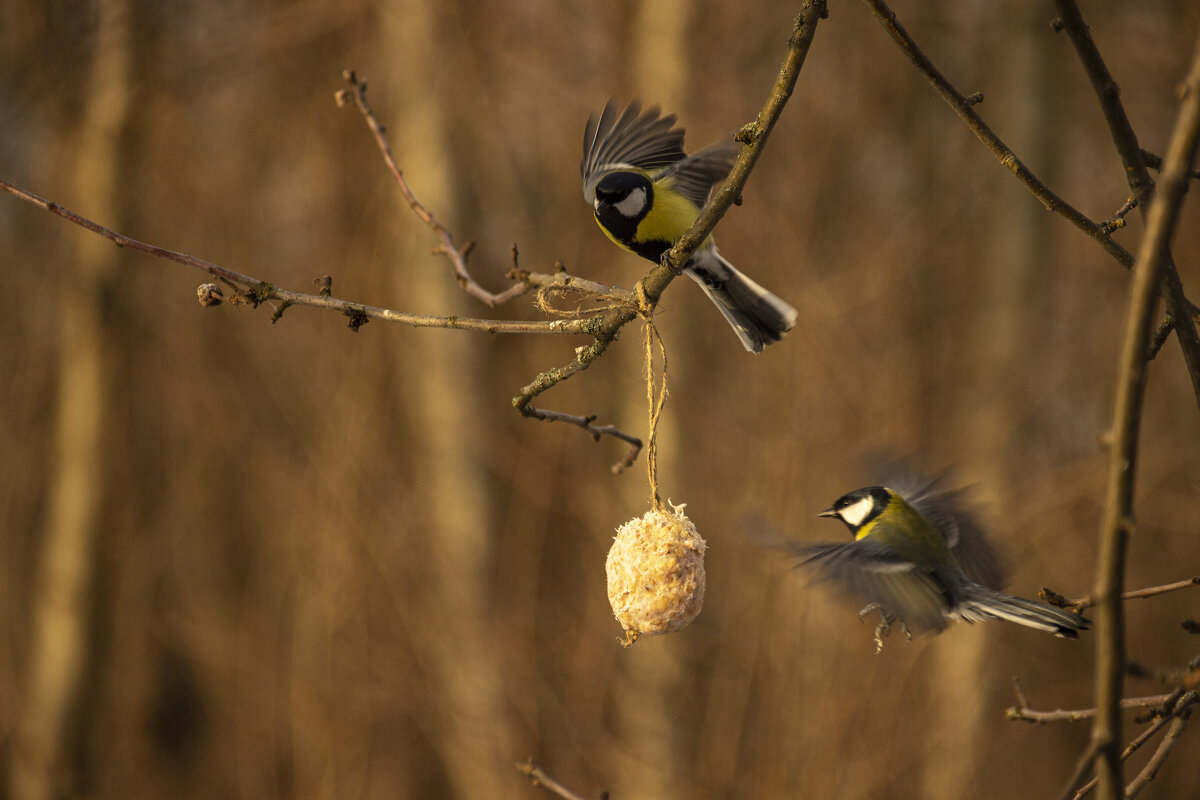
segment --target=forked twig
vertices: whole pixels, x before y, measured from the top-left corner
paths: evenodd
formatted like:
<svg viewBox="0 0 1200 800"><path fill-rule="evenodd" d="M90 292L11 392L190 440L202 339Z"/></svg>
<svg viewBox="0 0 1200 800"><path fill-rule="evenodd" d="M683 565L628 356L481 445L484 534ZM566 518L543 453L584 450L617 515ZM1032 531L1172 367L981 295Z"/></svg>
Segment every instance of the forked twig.
<svg viewBox="0 0 1200 800"><path fill-rule="evenodd" d="M1148 170L1144 153L1121 101L1119 87L1106 65L1075 0L1055 0L1064 27L1088 76L1107 121L1114 144L1122 161L1127 180L1136 202L1145 216L1155 192L1155 183ZM1182 283L1168 245L1162 254L1161 289L1191 379L1196 400L1200 405L1200 338L1193 319L1195 308L1190 306L1184 295ZM1191 161L1182 166L1184 183L1191 177Z"/></svg>
<svg viewBox="0 0 1200 800"><path fill-rule="evenodd" d="M473 240L460 248L456 245L452 233L436 219L432 213L421 203L412 190L394 156L386 136L386 129L376 118L366 98L367 82L359 79L354 70L345 70L342 77L350 87L335 93L335 100L341 108L351 101L360 113L374 136L377 146L394 178L403 197L413 211L440 240L440 244L435 251L447 256L453 266L457 282L468 294L489 306L495 307L525 293L531 287L525 283L517 283L501 293L490 292L475 281L467 266L467 260L474 245Z"/></svg>
<svg viewBox="0 0 1200 800"><path fill-rule="evenodd" d="M995 133L975 110L978 100L976 96L966 97L957 90L925 54L899 22L895 13L884 0L865 0L885 29L914 66L926 79L977 138L991 151L1000 164L1013 173L1046 208L1062 216L1095 241L1126 269L1131 269L1134 262L1133 254L1111 238L1111 233L1117 226L1111 220L1099 223L1089 218L1058 195L1039 179ZM1200 310L1185 297L1174 263L1170 262L1163 274L1163 289L1171 313L1166 324L1166 336L1173 327L1182 326L1181 345L1198 404L1200 404L1200 342L1192 320ZM1151 347L1146 351L1153 354L1158 350ZM1145 204L1146 198L1139 196L1139 200Z"/></svg>

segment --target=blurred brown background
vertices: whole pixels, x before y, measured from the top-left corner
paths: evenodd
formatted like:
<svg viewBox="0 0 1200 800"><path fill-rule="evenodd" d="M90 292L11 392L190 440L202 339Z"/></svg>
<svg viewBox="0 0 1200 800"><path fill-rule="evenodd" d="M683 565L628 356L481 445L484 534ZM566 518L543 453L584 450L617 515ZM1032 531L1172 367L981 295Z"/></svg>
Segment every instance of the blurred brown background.
<svg viewBox="0 0 1200 800"><path fill-rule="evenodd" d="M1127 274L1095 245L1039 204L980 146L901 56L862 4L835 2L745 196L717 232L725 255L800 309L800 322L785 342L751 358L696 286L677 281L658 315L671 360L660 464L663 493L687 509L709 543L706 608L688 630L622 650L605 596L603 560L615 526L647 509L644 468L609 475L624 447L569 427L520 420L508 400L536 371L567 362L582 338L493 336L372 323L355 335L338 315L295 308L271 326L269 310L196 305L202 273L116 248L11 196L0 197L5 285L0 310L0 794L15 798L532 798L546 796L512 767L530 755L582 795L624 798L1055 797L1089 736L1084 724L1035 726L1004 720L1016 674L1038 708L1090 706L1091 641L1067 642L1003 624L963 626L873 655L869 627L746 535L760 527L813 543L846 535L814 514L864 482L862 452L884 447L973 484L1022 595L1047 585L1074 597L1090 591ZM0 176L116 229L302 291L328 273L337 296L416 312L537 319L526 301L491 312L461 293L387 174L359 115L333 105L343 68L357 69L415 191L463 241L476 237L475 276L499 290L514 241L525 265L630 286L646 267L606 242L580 198L578 163L583 122L611 96L657 103L679 114L693 149L728 136L757 112L778 69L798 4L594 2L5 0L0 16ZM1095 220L1111 216L1129 193L1099 109L1049 2L906 2L896 3L902 21L961 91L986 93L980 112L1040 177ZM1200 423L1175 341L1150 370L1129 586L1177 580L1200 572ZM1200 20L1191 0L1103 1L1083 8L1145 148L1162 153ZM645 434L640 335L632 326L603 360L537 402ZM1198 613L1196 592L1129 604L1129 655L1154 668L1180 666L1197 651L1177 623ZM1189 731L1147 795L1181 798L1200 792L1197 733ZM1194 199L1186 207L1174 250L1189 295L1200 301L1200 220ZM1135 250L1142 224L1136 211L1118 240ZM1164 692L1157 683L1130 680L1129 694Z"/></svg>

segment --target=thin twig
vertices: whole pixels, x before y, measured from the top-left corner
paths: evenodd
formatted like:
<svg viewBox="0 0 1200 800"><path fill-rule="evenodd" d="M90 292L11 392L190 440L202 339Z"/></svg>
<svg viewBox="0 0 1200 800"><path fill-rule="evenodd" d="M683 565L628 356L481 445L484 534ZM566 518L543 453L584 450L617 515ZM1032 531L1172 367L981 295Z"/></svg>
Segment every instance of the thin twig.
<svg viewBox="0 0 1200 800"><path fill-rule="evenodd" d="M1161 157L1144 148L1141 148L1141 154L1145 163L1148 168L1156 170L1160 170L1162 166L1163 161ZM1192 179L1200 179L1200 170L1193 169L1188 171L1188 177Z"/></svg>
<svg viewBox="0 0 1200 800"><path fill-rule="evenodd" d="M1097 579L1094 595L1099 600L1097 607L1095 686L1097 711L1091 737L1097 745L1096 767L1100 800L1115 800L1125 791L1120 758L1120 702L1125 664L1124 621L1122 599L1127 545L1134 525L1133 498L1138 438L1146 376L1145 354L1150 335L1156 295L1171 236L1177 221L1190 167L1200 138L1200 47L1198 43L1188 78L1183 101L1160 178L1160 185L1149 210L1146 231L1134 266L1123 345L1118 365L1105 514L1099 535Z"/></svg>
<svg viewBox="0 0 1200 800"><path fill-rule="evenodd" d="M1162 585L1124 592L1121 596L1122 600L1146 599L1166 593L1196 586L1200 586L1200 575L1192 578ZM1043 587L1039 596L1051 603L1066 608L1071 608L1081 612L1087 608L1096 605L1096 599L1092 596L1075 599L1068 599Z"/></svg>
<svg viewBox="0 0 1200 800"><path fill-rule="evenodd" d="M1142 149L1121 101L1119 87L1107 67L1074 0L1055 0L1064 27L1090 80L1106 118L1114 144L1121 158L1128 183L1144 216L1155 193L1155 183L1148 170ZM1161 289L1174 325L1198 405L1200 405L1200 336L1191 315L1196 311L1186 302L1181 281L1167 242L1162 255ZM1190 176L1192 164L1190 160L1182 166L1183 191Z"/></svg>
<svg viewBox="0 0 1200 800"><path fill-rule="evenodd" d="M977 138L991 151L997 160L1037 197L1048 210L1058 213L1098 243L1101 247L1126 268L1132 267L1133 255L1112 238L1105 226L1092 220L1060 197L1041 181L991 129L974 109L970 98L965 97L952 85L923 52L899 22L896 15L883 0L864 0L888 33L913 64Z"/></svg>
<svg viewBox="0 0 1200 800"><path fill-rule="evenodd" d="M352 101L372 132L386 164L397 182L400 192L411 209L439 238L440 243L435 252L446 255L453 265L456 280L467 293L493 308L529 291L529 284L517 284L500 293L490 292L475 281L467 266L467 260L474 243L469 243L460 249L455 243L453 236L415 196L393 154L386 136L385 128L379 123L366 99L367 82L359 79L353 70L345 70L342 76L350 87L336 92L335 99L340 108Z"/></svg>
<svg viewBox="0 0 1200 800"><path fill-rule="evenodd" d="M1194 692L1189 695L1181 695L1171 711L1157 718L1126 746L1121 756L1122 761L1126 760L1149 741L1162 728L1170 724L1166 737L1139 775L1126 787L1125 798L1132 798L1144 788L1147 783L1153 779L1162 763L1169 754L1186 725L1197 699ZM1096 786L1098 779L1094 777L1076 791L1073 800L1081 800Z"/></svg>
<svg viewBox="0 0 1200 800"><path fill-rule="evenodd" d="M516 764L517 770L529 777L534 786L540 786L566 800L585 800L582 796L571 791L545 773L543 769L531 757L525 762Z"/></svg>
<svg viewBox="0 0 1200 800"><path fill-rule="evenodd" d="M1074 710L1057 709L1052 711L1040 711L1030 708L1022 692L1017 691L1018 705L1008 708L1005 713L1007 719L1015 721L1023 721L1042 724L1050 722L1077 722L1093 718L1097 712L1094 708ZM1162 706L1174 697L1175 692L1151 696L1130 698L1125 698L1120 701L1120 707L1125 710L1157 707Z"/></svg>
<svg viewBox="0 0 1200 800"><path fill-rule="evenodd" d="M535 419L547 421L558 421L577 426L590 433L595 441L599 441L602 435L612 436L631 445L631 449L625 458L613 465L611 471L616 475L635 464L644 444L641 439L622 431L611 425L595 425L596 415L579 416L551 410L529 407L527 416Z"/></svg>
<svg viewBox="0 0 1200 800"><path fill-rule="evenodd" d="M1138 795L1154 778L1186 728L1190 717L1185 713L1174 717L1162 741L1154 753L1138 775L1126 786L1124 797L1130 800Z"/></svg>
<svg viewBox="0 0 1200 800"><path fill-rule="evenodd" d="M1109 233L1126 226L1125 218L1129 212L1138 206L1139 202L1137 196L1130 196L1118 211L1110 218L1101 223L1102 227Z"/></svg>
<svg viewBox="0 0 1200 800"><path fill-rule="evenodd" d="M1094 740L1090 740L1087 747L1078 759L1073 772L1059 796L1059 800L1069 800L1073 797L1078 800L1076 788L1091 768L1096 756L1098 745Z"/></svg>

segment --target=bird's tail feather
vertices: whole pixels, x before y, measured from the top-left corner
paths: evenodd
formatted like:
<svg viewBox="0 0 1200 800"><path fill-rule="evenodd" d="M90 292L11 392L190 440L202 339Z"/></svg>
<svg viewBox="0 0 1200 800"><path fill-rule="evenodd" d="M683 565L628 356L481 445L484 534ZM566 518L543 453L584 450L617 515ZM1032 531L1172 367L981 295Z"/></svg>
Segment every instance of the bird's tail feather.
<svg viewBox="0 0 1200 800"><path fill-rule="evenodd" d="M797 316L796 309L764 288L731 265L713 248L695 255L687 270L688 274L699 283L733 328L747 351L760 353L766 345L778 341L794 326Z"/></svg>
<svg viewBox="0 0 1200 800"><path fill-rule="evenodd" d="M1087 629L1089 623L1086 618L1046 604L1017 597L976 584L967 587L965 594L953 610L953 614L968 622L980 621L990 619L1001 619L1054 634L1059 637L1077 638L1078 631Z"/></svg>

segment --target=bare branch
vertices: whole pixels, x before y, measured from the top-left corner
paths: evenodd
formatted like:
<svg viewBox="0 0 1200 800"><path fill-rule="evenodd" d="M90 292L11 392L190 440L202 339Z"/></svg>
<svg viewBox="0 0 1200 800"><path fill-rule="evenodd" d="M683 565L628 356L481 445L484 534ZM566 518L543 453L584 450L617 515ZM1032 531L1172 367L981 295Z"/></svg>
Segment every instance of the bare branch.
<svg viewBox="0 0 1200 800"><path fill-rule="evenodd" d="M973 108L978 101L975 95L964 97L933 64L898 21L896 15L883 0L865 0L889 34L914 65L967 126L1005 168L1009 169L1048 209L1059 214L1093 239L1120 264L1130 270L1133 264L1133 255L1109 236L1118 225L1114 221L1124 222L1119 217L1100 223L1095 222L1061 198L1042 182L990 128ZM1180 341L1198 405L1200 405L1200 337L1196 334L1193 319L1199 310L1185 296L1173 262L1163 274L1163 289L1171 311L1170 326L1183 325ZM1148 198L1138 197L1143 205Z"/></svg>
<svg viewBox="0 0 1200 800"><path fill-rule="evenodd" d="M1110 218L1101 223L1103 228L1110 233L1115 230L1125 227L1126 224L1125 219L1126 215L1140 204L1136 196L1130 196L1118 211Z"/></svg>
<svg viewBox="0 0 1200 800"><path fill-rule="evenodd" d="M1008 720L1023 721L1042 724L1050 722L1076 722L1094 718L1096 712L1095 708L1072 710L1057 709L1052 711L1040 711L1030 708L1026 699L1018 684L1018 705L1006 709L1005 715ZM1125 710L1132 709L1161 707L1176 696L1175 692L1158 695L1132 698L1125 698L1120 701L1120 707Z"/></svg>
<svg viewBox="0 0 1200 800"><path fill-rule="evenodd" d="M1146 599L1171 592L1200 585L1200 575L1192 578L1162 585L1124 592L1120 597L1124 601L1138 599ZM1078 613L1094 605L1098 602L1093 596L1075 599L1069 599L1044 587L1038 594L1045 601L1061 607L1075 609Z"/></svg>
<svg viewBox="0 0 1200 800"><path fill-rule="evenodd" d="M643 443L641 439L620 430L612 425L595 425L596 415L576 416L557 411L528 407L526 416L545 421L558 421L577 426L590 433L595 441L599 441L602 435L612 436L631 445L631 449L625 458L613 465L611 471L617 475L634 464L642 449Z"/></svg>
<svg viewBox="0 0 1200 800"><path fill-rule="evenodd" d="M1055 0L1065 29L1092 84L1107 121L1113 141L1121 158L1128 183L1144 215L1155 192L1155 183L1148 170L1143 151L1121 102L1119 87L1109 71L1074 0ZM1200 405L1200 340L1192 316L1196 311L1186 302L1181 281L1167 242L1161 257L1163 262L1161 270L1162 290L1184 357L1198 405ZM1182 167L1183 191L1191 174L1192 162L1190 158Z"/></svg>
<svg viewBox="0 0 1200 800"><path fill-rule="evenodd" d="M912 63L971 131L993 154L997 160L1037 197L1048 210L1058 213L1094 240L1117 261L1127 268L1133 265L1133 256L1110 236L1105 226L1092 220L1060 197L1041 181L991 129L974 109L972 99L965 97L952 85L923 52L899 22L895 14L883 0L864 0L883 26Z"/></svg>
<svg viewBox="0 0 1200 800"><path fill-rule="evenodd" d="M1169 756L1178 740L1187 726L1190 717L1186 714L1182 714L1173 718L1163 740L1155 752L1139 774L1126 787L1124 797L1133 800L1156 776L1165 759Z"/></svg>
<svg viewBox="0 0 1200 800"><path fill-rule="evenodd" d="M542 787L565 800L585 800L582 796L571 791L545 773L531 756L525 763L517 763L516 768L531 779L533 785Z"/></svg>
<svg viewBox="0 0 1200 800"><path fill-rule="evenodd" d="M474 243L470 242L460 249L455 243L453 236L415 196L393 154L387 139L385 128L379 123L366 99L367 82L360 80L353 70L345 70L342 77L350 86L336 93L335 100L340 107L353 102L373 134L383 159L396 180L401 193L408 205L421 220L438 236L440 243L435 252L446 255L453 265L456 280L467 293L493 308L527 292L528 284L517 284L500 293L493 293L485 289L474 280L467 267L467 260Z"/></svg>
<svg viewBox="0 0 1200 800"><path fill-rule="evenodd" d="M1161 184L1148 212L1147 228L1134 266L1123 346L1119 362L1106 502L1100 534L1096 589L1097 607L1095 692L1097 712L1091 736L1098 747L1096 766L1101 800L1114 800L1124 792L1119 748L1121 725L1119 708L1125 664L1124 619L1121 600L1128 543L1133 526L1133 496L1138 438L1146 376L1146 354L1158 286L1187 183L1187 173L1193 161L1200 138L1200 46L1199 42L1186 85L1186 91L1160 178Z"/></svg>
<svg viewBox="0 0 1200 800"><path fill-rule="evenodd" d="M496 320L416 314L338 299L325 292L313 295L283 289L260 279L191 255L146 243L107 228L60 205L0 179L0 188L17 197L40 207L112 242L119 246L198 269L238 289L238 300L226 299L232 303L244 303L256 306L264 302L279 301L285 306L298 305L337 311L350 317L355 328L368 318L419 327L431 327L481 331L486 333L551 334L561 333L590 334L595 323L593 319L523 321ZM573 281L578 285L589 284L564 275L547 275L525 272L521 278L526 288L550 285L565 285ZM201 304L213 305L214 294L206 290L200 297Z"/></svg>
<svg viewBox="0 0 1200 800"><path fill-rule="evenodd" d="M1163 159L1151 151L1141 148L1141 155L1147 167L1154 170L1161 170ZM1188 171L1188 177L1192 179L1200 179L1200 170L1193 169Z"/></svg>
<svg viewBox="0 0 1200 800"><path fill-rule="evenodd" d="M1094 741L1089 741L1088 746L1078 759L1075 768L1064 789L1059 796L1060 800L1069 800L1073 797L1077 800L1081 796L1075 788L1092 767L1099 745ZM1080 792L1085 791L1080 788Z"/></svg>
<svg viewBox="0 0 1200 800"><path fill-rule="evenodd" d="M1196 694L1192 693L1179 695L1170 711L1157 718L1126 746L1120 757L1123 762L1143 746L1160 730L1165 726L1170 725L1166 737L1139 775L1126 788L1124 798L1133 798L1156 776L1158 769L1171 751L1186 725L1197 699ZM1075 791L1074 800L1082 800L1099 782L1095 777Z"/></svg>

